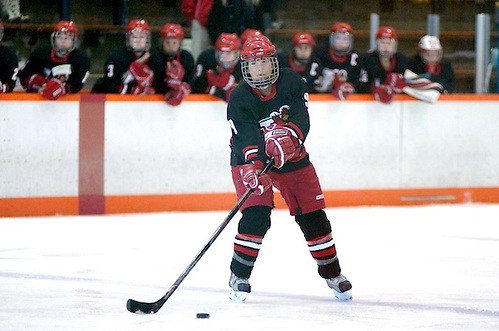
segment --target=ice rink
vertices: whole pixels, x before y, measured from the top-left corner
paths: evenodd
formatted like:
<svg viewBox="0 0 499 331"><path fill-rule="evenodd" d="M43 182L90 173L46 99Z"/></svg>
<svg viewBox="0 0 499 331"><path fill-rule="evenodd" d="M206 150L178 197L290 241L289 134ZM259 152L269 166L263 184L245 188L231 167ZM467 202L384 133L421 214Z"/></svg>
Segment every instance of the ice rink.
<svg viewBox="0 0 499 331"><path fill-rule="evenodd" d="M353 284L353 301L339 302L318 274L301 232L286 210L273 211L272 226L265 239L251 279L252 291L245 304L237 304L228 299L229 266L239 215L236 216L177 290L156 315L136 315L126 311L126 301L130 298L143 301L156 301L165 293L223 220L229 212L171 213L77 217L0 218L0 331L84 330L101 331L120 330L343 330L452 330L499 331L499 204L466 204L416 207L372 207L327 209L343 271ZM210 319L196 319L196 313L211 313Z"/></svg>

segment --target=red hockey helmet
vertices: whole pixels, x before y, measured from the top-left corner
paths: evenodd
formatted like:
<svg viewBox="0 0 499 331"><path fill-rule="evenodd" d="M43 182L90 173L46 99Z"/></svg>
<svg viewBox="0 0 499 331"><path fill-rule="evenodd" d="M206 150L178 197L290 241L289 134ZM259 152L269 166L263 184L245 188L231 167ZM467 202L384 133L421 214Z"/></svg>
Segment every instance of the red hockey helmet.
<svg viewBox="0 0 499 331"><path fill-rule="evenodd" d="M234 67L239 61L241 44L238 36L234 33L222 33L217 40L215 46L216 49L215 52L216 59L219 64L226 69L230 69Z"/></svg>
<svg viewBox="0 0 499 331"><path fill-rule="evenodd" d="M316 44L314 38L308 33L301 32L296 34L295 34L293 38L292 39L292 45L295 46L301 44L303 44L308 45L313 47Z"/></svg>
<svg viewBox="0 0 499 331"><path fill-rule="evenodd" d="M260 36L264 34L259 30L253 29L247 29L245 30L244 30L240 37L241 44L243 45L247 39L252 38L256 36Z"/></svg>
<svg viewBox="0 0 499 331"><path fill-rule="evenodd" d="M376 39L393 39L397 40L398 38L397 34L394 28L393 27L385 26L380 26L376 35Z"/></svg>
<svg viewBox="0 0 499 331"><path fill-rule="evenodd" d="M276 48L268 38L262 35L251 38L248 39L244 44L241 51L241 69L243 77L248 84L250 86L257 89L264 89L275 83L279 75L279 64L277 58Z"/></svg>
<svg viewBox="0 0 499 331"><path fill-rule="evenodd" d="M63 58L65 57L76 48L76 43L77 45L79 31L78 30L75 23L72 21L59 21L55 26L52 33L51 38L51 43L54 50L57 56Z"/></svg>
<svg viewBox="0 0 499 331"><path fill-rule="evenodd" d="M178 24L172 24L168 23L163 26L163 27L160 32L160 36L163 38L170 38L182 40L184 39L184 32L182 27Z"/></svg>
<svg viewBox="0 0 499 331"><path fill-rule="evenodd" d="M332 25L331 29L330 33L346 33L353 34L353 30L351 26L347 23L342 22L338 22Z"/></svg>
<svg viewBox="0 0 499 331"><path fill-rule="evenodd" d="M396 32L394 28L385 26L381 26L378 30L376 37L377 51L380 57L388 58L393 56L397 51L398 41L398 37Z"/></svg>
<svg viewBox="0 0 499 331"><path fill-rule="evenodd" d="M351 26L347 23L341 22L336 22L331 28L329 39L329 43L330 47L336 56L340 57L344 56L348 54L352 51L354 38L353 37L353 30Z"/></svg>
<svg viewBox="0 0 499 331"><path fill-rule="evenodd" d="M133 19L128 23L126 30L126 44L128 48L134 52L138 53L146 51L150 49L151 39L151 29L149 25L146 20L140 19Z"/></svg>

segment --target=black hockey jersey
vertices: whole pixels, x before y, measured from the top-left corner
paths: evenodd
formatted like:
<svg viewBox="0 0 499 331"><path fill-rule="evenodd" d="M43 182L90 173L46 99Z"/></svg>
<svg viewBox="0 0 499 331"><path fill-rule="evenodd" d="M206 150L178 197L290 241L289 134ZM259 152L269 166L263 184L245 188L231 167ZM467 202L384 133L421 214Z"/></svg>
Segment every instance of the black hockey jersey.
<svg viewBox="0 0 499 331"><path fill-rule="evenodd" d="M18 60L17 56L14 51L7 47L6 47L0 43L0 83L7 85L5 92L10 92L14 89L17 77L18 64Z"/></svg>
<svg viewBox="0 0 499 331"><path fill-rule="evenodd" d="M318 91L323 92L331 92L333 83L335 79L344 82L351 82L357 91L360 80L360 74L362 66L360 56L354 51L347 55L341 58L335 57L328 44L320 44L315 47L313 54L318 57L323 66L322 77L318 87Z"/></svg>
<svg viewBox="0 0 499 331"><path fill-rule="evenodd" d="M389 70L385 70L381 64L379 56L376 51L372 51L362 55L361 58L362 64L363 66L361 74L361 81L362 83L360 89L361 93L370 93L371 89L371 84L377 79L381 84L386 80L387 74L392 72L397 73L404 74L405 70L409 68L409 61L408 57L403 54L398 52L392 56L391 61L391 67Z"/></svg>
<svg viewBox="0 0 499 331"><path fill-rule="evenodd" d="M302 151L297 159L286 162L282 168L273 170L279 172L288 172L301 168L310 164L307 152L305 151L303 143L309 131L308 95L304 81L296 72L288 68L282 68L279 77L273 85L271 94L262 98L259 91L250 87L245 81L240 84L231 92L227 110L227 118L232 131L231 146L231 166L253 162L258 160L265 163L267 159L265 152L264 139L265 132L276 127L276 121L282 120L285 126L290 128L301 144Z"/></svg>
<svg viewBox="0 0 499 331"><path fill-rule="evenodd" d="M282 68L290 68L299 74L305 82L307 87L307 90L311 93L317 92L316 87L316 81L317 83L322 74L323 68L321 62L317 57L312 55L308 63L298 66L295 63L293 53L287 54L279 54L279 66Z"/></svg>
<svg viewBox="0 0 499 331"><path fill-rule="evenodd" d="M409 69L415 73L430 80L441 84L447 93L454 93L454 72L452 67L449 62L441 62L438 66L435 74L427 74L425 68L425 63L421 59L419 55L417 55L409 60Z"/></svg>
<svg viewBox="0 0 499 331"><path fill-rule="evenodd" d="M197 63L194 77L192 86L192 93L196 93L207 94L213 95L221 99L226 100L227 92L222 89L213 86L208 83L207 74L206 74L208 70L217 70L218 63L215 55L216 51L213 47L209 49L205 50L199 55ZM238 84L242 79L242 75L239 61L234 67L231 72L235 79Z"/></svg>
<svg viewBox="0 0 499 331"><path fill-rule="evenodd" d="M116 48L109 54L105 62L104 77L98 79L91 92L102 93L118 93L125 94L130 93L134 83L133 76L128 71L130 65L133 61L137 60L133 51L129 50L125 45ZM144 63L155 73L151 87L155 88L156 93L162 93L166 90L165 83L165 69L166 63L161 57L159 53L155 48L151 48L149 58Z"/></svg>
<svg viewBox="0 0 499 331"><path fill-rule="evenodd" d="M90 68L90 60L81 50L77 49L73 50L66 58L62 59L55 56L51 45L45 44L35 49L26 62L24 66L20 71L18 76L22 85L26 88L25 83L26 79L35 74L38 74L48 79L57 78L64 82L69 89L70 93L76 93L81 90L89 74Z"/></svg>

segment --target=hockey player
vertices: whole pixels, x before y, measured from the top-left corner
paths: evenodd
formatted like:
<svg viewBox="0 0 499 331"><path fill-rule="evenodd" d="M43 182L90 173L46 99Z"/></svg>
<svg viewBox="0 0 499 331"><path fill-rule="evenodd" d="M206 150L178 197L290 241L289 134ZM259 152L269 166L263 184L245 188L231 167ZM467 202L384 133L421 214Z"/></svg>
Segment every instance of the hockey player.
<svg viewBox="0 0 499 331"><path fill-rule="evenodd" d="M278 189L286 202L290 212L303 233L311 254L317 263L319 276L323 278L339 300L351 300L351 284L341 273L329 222L324 211L325 206L324 197L315 171L304 145L309 129L308 98L305 83L297 73L287 67L280 70L275 47L268 38L262 36L246 40L241 52L241 65L244 81L233 90L228 104L227 117L232 132L231 145L231 171L237 197L241 197L248 188L255 191L241 207L242 215L235 240L233 257L230 267L231 273L229 282L231 299L242 303L251 290L249 279L266 233L270 226L270 217L273 204L273 196L272 185ZM270 159L274 159L274 168L267 174L259 174Z"/></svg>
<svg viewBox="0 0 499 331"><path fill-rule="evenodd" d="M359 83L361 66L359 62L359 56L353 49L354 36L352 27L348 23L340 22L336 22L331 28L328 42L317 46L314 50L314 54L318 57L324 67L317 91L322 92L331 92L337 99L344 100L357 89Z"/></svg>
<svg viewBox="0 0 499 331"><path fill-rule="evenodd" d="M2 20L0 18L0 94L5 93L12 92L15 86L17 78L18 64L18 60L17 56L14 51L9 48L5 46L1 43L4 33L4 28Z"/></svg>
<svg viewBox="0 0 499 331"><path fill-rule="evenodd" d="M144 20L134 19L128 23L126 30L126 46L119 46L112 51L108 56L105 63L105 74L103 78L98 79L91 92L102 93L115 93L124 94L147 95L158 93L164 93L166 89L165 85L165 63L156 49L151 47L151 30L148 23Z"/></svg>
<svg viewBox="0 0 499 331"><path fill-rule="evenodd" d="M183 98L190 93L192 81L194 73L195 65L194 59L190 52L181 48L182 42L184 38L184 33L182 27L178 24L172 24L166 23L160 31L160 53L166 67L166 75L165 80L166 90L165 99L168 104L173 106L178 105L182 102Z"/></svg>
<svg viewBox="0 0 499 331"><path fill-rule="evenodd" d="M21 83L27 92L37 92L47 99L52 100L56 100L69 93L76 93L80 91L89 75L90 65L90 60L81 50L77 49L78 35L78 29L73 21L60 21L55 27L51 36L51 45L45 44L38 47L29 57L18 75Z"/></svg>
<svg viewBox="0 0 499 331"><path fill-rule="evenodd" d="M409 66L410 70L422 77L426 78L434 82L440 83L443 87L445 92L450 93L454 92L454 74L453 69L450 63L442 60L443 50L439 38L434 36L426 35L420 39L418 46L418 54L410 59Z"/></svg>
<svg viewBox="0 0 499 331"><path fill-rule="evenodd" d="M364 93L372 93L377 100L384 103L391 103L394 99L396 93L401 93L402 89L406 84L403 76L405 71L409 65L409 60L404 54L397 52L398 38L396 31L393 27L381 26L378 30L376 37L377 48L374 50L362 55L363 71L361 80L364 82L362 89Z"/></svg>
<svg viewBox="0 0 499 331"><path fill-rule="evenodd" d="M311 34L300 32L292 37L292 43L293 49L291 53L282 55L279 56L279 63L281 67L288 67L292 69L300 75L306 83L308 92L317 92L316 87L316 82L322 74L322 65L319 59L312 54L315 45L315 41Z"/></svg>
<svg viewBox="0 0 499 331"><path fill-rule="evenodd" d="M193 86L193 93L205 93L210 94L227 101L232 90L242 78L239 63L240 49L241 45L239 37L233 33L222 33L216 42L215 49L211 48L202 52L198 58Z"/></svg>

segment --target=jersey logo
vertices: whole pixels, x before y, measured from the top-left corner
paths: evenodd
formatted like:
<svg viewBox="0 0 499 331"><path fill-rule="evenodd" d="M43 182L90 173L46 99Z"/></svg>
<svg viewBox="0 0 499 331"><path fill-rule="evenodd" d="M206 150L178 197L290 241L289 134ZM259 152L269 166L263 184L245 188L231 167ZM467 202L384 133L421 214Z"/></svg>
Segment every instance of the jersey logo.
<svg viewBox="0 0 499 331"><path fill-rule="evenodd" d="M264 132L267 132L274 129L279 124L283 125L282 124L282 122L287 122L289 118L289 112L290 106L288 105L283 105L276 111L272 111L269 115L269 116L264 118L259 121L259 124L261 128Z"/></svg>

